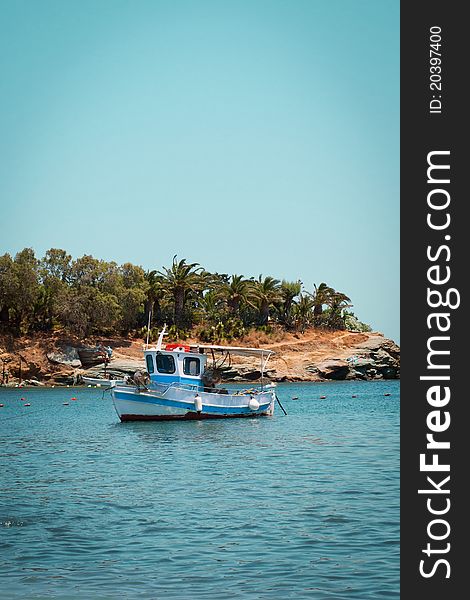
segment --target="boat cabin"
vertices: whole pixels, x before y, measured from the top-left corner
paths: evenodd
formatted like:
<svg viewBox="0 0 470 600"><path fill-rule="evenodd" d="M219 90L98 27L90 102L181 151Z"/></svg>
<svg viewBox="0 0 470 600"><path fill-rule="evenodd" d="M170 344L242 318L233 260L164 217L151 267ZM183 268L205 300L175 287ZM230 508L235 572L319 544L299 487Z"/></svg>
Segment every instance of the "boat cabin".
<svg viewBox="0 0 470 600"><path fill-rule="evenodd" d="M174 344L167 344L164 349L150 348L145 350L146 367L152 381L169 384L176 382L181 383L197 385L202 383L202 376L206 368L207 356L197 351L191 351L190 346L182 346Z"/></svg>
<svg viewBox="0 0 470 600"><path fill-rule="evenodd" d="M213 369L222 367L228 358L230 366L231 353L247 357L256 357L260 361L261 383L263 387L263 375L266 370L267 362L274 352L267 349L199 344L191 346L177 343L163 344L165 329L160 333L157 345L149 346L148 341L144 348L146 368L152 382L166 385L177 384L183 384L196 385L202 389L213 388L214 384L206 374L208 353L212 356L213 364L211 368ZM222 354L221 364L217 365L215 354Z"/></svg>

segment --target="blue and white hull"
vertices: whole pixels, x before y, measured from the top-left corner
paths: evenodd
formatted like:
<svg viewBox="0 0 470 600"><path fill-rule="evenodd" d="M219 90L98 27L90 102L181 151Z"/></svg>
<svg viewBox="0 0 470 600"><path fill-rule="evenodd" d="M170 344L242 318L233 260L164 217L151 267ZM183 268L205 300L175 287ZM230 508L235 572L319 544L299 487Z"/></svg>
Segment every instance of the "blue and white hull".
<svg viewBox="0 0 470 600"><path fill-rule="evenodd" d="M162 386L154 384L145 390L130 386L117 386L112 389L113 402L117 413L121 421L153 420L196 419L267 416L273 415L275 395L273 390L267 390L256 392L245 392L241 390L231 394L199 391L196 386Z"/></svg>

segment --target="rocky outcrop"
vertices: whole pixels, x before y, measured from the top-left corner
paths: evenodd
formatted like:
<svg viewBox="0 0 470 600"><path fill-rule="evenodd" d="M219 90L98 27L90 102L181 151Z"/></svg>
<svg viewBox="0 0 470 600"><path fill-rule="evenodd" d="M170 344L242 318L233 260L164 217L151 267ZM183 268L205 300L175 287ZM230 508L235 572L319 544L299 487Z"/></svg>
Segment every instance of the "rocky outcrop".
<svg viewBox="0 0 470 600"><path fill-rule="evenodd" d="M264 375L276 382L291 381L360 380L390 379L399 378L400 368L400 349L393 341L378 333L332 332L319 332L275 344L269 347L277 353L269 361L270 370ZM260 377L260 372L246 366L243 360L238 360L231 365L228 379L235 381L249 381Z"/></svg>
<svg viewBox="0 0 470 600"><path fill-rule="evenodd" d="M350 372L350 366L348 362L340 359L328 359L316 365L312 365L313 368L315 368L320 377L326 379L341 380L349 378Z"/></svg>
<svg viewBox="0 0 470 600"><path fill-rule="evenodd" d="M122 358L112 359L107 366L106 371L107 376L109 376L114 379L121 379L127 375L133 375L138 370L145 371L145 364L143 358L140 359L128 357L129 358ZM104 368L101 364L100 366L80 370L80 376L99 377L104 377Z"/></svg>
<svg viewBox="0 0 470 600"><path fill-rule="evenodd" d="M270 361L268 370L264 373L264 377L276 382L291 381L302 381L395 379L399 377L400 367L400 349L394 342L377 333L328 332L321 335L318 340L301 338L297 341L290 340L271 347L276 353ZM220 369L219 376L223 382L235 382L260 381L262 372L253 365L252 359L248 360L234 356L231 366Z"/></svg>
<svg viewBox="0 0 470 600"><path fill-rule="evenodd" d="M400 370L400 349L394 342L377 334L350 350L350 355L343 360L339 359L330 359L313 366L320 377L324 379L362 379L366 380L377 379L394 379L399 378Z"/></svg>
<svg viewBox="0 0 470 600"><path fill-rule="evenodd" d="M82 366L77 349L72 346L64 346L46 354L48 360L52 363L69 366L74 368L78 368Z"/></svg>
<svg viewBox="0 0 470 600"><path fill-rule="evenodd" d="M368 379L394 379L399 378L400 370L400 348L391 340L387 339L382 336L377 335L370 337L367 341L363 342L356 348L356 352L347 359L353 374L359 378Z"/></svg>

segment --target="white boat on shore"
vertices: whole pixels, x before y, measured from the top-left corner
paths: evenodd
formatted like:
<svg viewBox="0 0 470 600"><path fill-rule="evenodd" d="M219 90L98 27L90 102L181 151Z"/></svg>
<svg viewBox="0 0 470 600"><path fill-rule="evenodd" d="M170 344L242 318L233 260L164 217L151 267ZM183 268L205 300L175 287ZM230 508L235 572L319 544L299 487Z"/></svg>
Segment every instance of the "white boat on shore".
<svg viewBox="0 0 470 600"><path fill-rule="evenodd" d="M93 377L82 376L82 379L85 384L93 386L100 387L104 389L108 389L113 387L117 385L125 385L125 379L109 379Z"/></svg>
<svg viewBox="0 0 470 600"><path fill-rule="evenodd" d="M273 384L264 385L264 375L267 363L274 352L266 349L198 344L194 345L162 344L164 333L163 329L155 346L144 345L144 354L148 373L135 376L135 385L113 385L111 392L116 411L121 421L226 418L264 416L273 415L276 396ZM230 361L231 354L260 359L261 385L257 388L245 386L230 390L216 386L213 379L213 374L218 369L216 356L221 356L221 362ZM209 355L213 360L211 368L207 364Z"/></svg>

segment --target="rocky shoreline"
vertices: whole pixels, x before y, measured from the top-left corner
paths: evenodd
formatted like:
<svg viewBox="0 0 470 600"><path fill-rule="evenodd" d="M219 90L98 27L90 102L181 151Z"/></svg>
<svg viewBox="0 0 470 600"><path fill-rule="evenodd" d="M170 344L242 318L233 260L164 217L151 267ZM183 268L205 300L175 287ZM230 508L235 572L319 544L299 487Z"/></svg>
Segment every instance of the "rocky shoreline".
<svg viewBox="0 0 470 600"><path fill-rule="evenodd" d="M279 382L288 381L366 380L395 379L400 378L400 348L391 340L378 333L363 334L359 333L332 332L331 334L321 334L318 339L301 340L296 343L285 343L266 347L277 352L268 364L268 377L273 381ZM233 372L228 374L234 380L253 380L255 373L238 361L233 366Z"/></svg>
<svg viewBox="0 0 470 600"><path fill-rule="evenodd" d="M266 377L274 382L305 381L397 379L400 373L400 348L391 340L379 333L329 332L313 330L303 335L287 333L280 342L254 343L258 347L274 350L275 354L269 361ZM10 387L21 385L81 385L83 376L98 377L103 375L105 363L101 362L91 365L83 364L83 353L78 350L98 344L112 349L112 358L106 366L106 372L113 378L120 378L145 368L142 352L142 340L123 338L114 338L84 341L67 337L38 335L25 338L0 337L0 384ZM236 358L232 364L222 370L223 382L259 381L261 375L259 368L246 359Z"/></svg>

